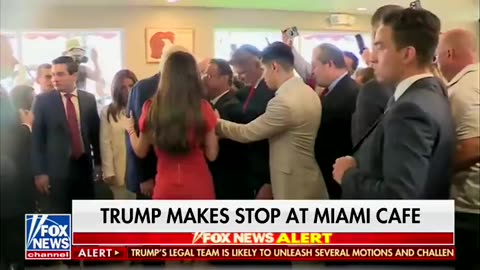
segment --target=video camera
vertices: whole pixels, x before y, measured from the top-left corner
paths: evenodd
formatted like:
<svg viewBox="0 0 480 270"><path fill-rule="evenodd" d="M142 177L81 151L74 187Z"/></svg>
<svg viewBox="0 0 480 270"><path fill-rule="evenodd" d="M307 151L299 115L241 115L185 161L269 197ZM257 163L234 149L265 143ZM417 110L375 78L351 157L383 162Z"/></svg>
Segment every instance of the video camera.
<svg viewBox="0 0 480 270"><path fill-rule="evenodd" d="M422 9L421 1L420 0L416 0L410 3L410 8L415 9Z"/></svg>
<svg viewBox="0 0 480 270"><path fill-rule="evenodd" d="M297 27L293 26L295 27L291 27L286 29L282 31L282 35L283 34L287 35L290 39L292 39L298 36L299 36L299 32L297 28Z"/></svg>
<svg viewBox="0 0 480 270"><path fill-rule="evenodd" d="M87 63L89 59L88 58L85 54L86 54L85 50L81 48L74 48L70 50L65 52L64 51L64 56L68 56L72 57L77 64Z"/></svg>

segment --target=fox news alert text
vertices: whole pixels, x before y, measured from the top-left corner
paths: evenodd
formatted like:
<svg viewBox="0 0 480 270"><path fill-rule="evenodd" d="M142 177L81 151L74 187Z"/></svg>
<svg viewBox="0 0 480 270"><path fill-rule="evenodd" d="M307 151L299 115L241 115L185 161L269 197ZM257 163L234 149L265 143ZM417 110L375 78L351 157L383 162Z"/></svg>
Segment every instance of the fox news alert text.
<svg viewBox="0 0 480 270"><path fill-rule="evenodd" d="M358 260L454 260L454 202L449 200L441 201L283 201L222 201L220 208L218 201L165 201L137 201L73 201L72 226L62 227L63 223L37 223L33 225L26 221L26 259L33 259L41 252L40 256L54 258L55 252L68 252L62 247L69 248L68 255L77 260L175 260L188 258L198 260L295 260L299 261ZM43 216L39 220L51 220L55 215ZM66 238L64 231L72 231ZM63 242L72 244L63 246Z"/></svg>

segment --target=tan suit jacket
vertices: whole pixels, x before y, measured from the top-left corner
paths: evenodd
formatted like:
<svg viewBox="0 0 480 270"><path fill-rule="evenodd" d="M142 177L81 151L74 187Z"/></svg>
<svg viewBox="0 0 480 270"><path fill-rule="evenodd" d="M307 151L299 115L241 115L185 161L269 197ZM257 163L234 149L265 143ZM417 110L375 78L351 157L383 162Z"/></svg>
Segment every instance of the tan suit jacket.
<svg viewBox="0 0 480 270"><path fill-rule="evenodd" d="M293 77L287 81L277 90L274 98L269 101L265 113L248 124L239 124L221 120L217 128L220 134L233 140L245 143L268 139L270 147L270 168L272 189L274 199L327 199L328 195L323 177L314 156L314 146L321 119L321 103L317 94L299 78Z"/></svg>

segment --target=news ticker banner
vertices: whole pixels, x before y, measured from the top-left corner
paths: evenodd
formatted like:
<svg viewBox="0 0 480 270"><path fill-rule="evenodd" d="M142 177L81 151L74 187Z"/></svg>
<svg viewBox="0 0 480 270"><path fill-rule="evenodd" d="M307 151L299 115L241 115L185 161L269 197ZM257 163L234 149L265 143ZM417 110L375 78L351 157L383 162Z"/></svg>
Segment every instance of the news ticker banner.
<svg viewBox="0 0 480 270"><path fill-rule="evenodd" d="M389 261L451 261L455 259L455 249L451 247L440 247L436 246L424 247L344 247L284 246L194 246L190 247L180 246L129 246L125 247L113 246L74 246L72 252L72 260L99 261L109 261L164 260L168 261L189 260L224 261L256 261L260 260L279 261Z"/></svg>
<svg viewBox="0 0 480 270"><path fill-rule="evenodd" d="M133 247L152 246L192 249L194 251L201 246L227 250L229 254L241 246L247 246L251 249L268 246L272 251L285 246L298 249L302 246L313 251L317 248L328 249L338 246L362 248L386 247L391 248L402 248L413 246L418 249L431 246L448 249L454 246L454 202L450 200L440 201L307 201L254 200L244 201L214 201L202 200L174 201L160 200L144 201L122 200L102 201L73 201L73 215L44 215L32 214L26 216L26 258L74 256L77 249L92 246L107 246L125 247L124 254ZM303 256L310 259L323 257ZM427 255L419 258L426 259Z"/></svg>

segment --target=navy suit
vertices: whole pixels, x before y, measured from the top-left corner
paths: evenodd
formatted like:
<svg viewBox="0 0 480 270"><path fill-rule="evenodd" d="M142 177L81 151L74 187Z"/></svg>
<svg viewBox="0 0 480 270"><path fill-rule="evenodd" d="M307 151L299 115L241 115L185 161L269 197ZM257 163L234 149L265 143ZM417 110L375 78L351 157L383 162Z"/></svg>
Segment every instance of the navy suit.
<svg viewBox="0 0 480 270"><path fill-rule="evenodd" d="M444 85L436 78L424 78L415 82L388 108L386 112L374 125L360 141L360 146L355 147L356 151L354 156L359 166L346 171L342 180L342 198L350 199L448 199L453 169L453 159L455 151L455 127Z"/></svg>
<svg viewBox="0 0 480 270"><path fill-rule="evenodd" d="M382 85L375 79L366 83L360 90L357 97L355 111L352 116L352 124L351 133L353 145L357 144L370 128L384 112L389 98L393 95L394 89Z"/></svg>
<svg viewBox="0 0 480 270"><path fill-rule="evenodd" d="M72 152L71 141L65 109L60 92L54 91L43 94L37 96L33 109L35 120L32 128L33 168L34 175L48 175L51 187L49 198L51 205L47 211L64 212L71 212L71 199L94 199L94 177L93 162L97 166L101 166L99 142L99 128L100 124L95 97L91 94L78 89L78 99L80 114L80 126L84 149L84 154L76 160L71 159Z"/></svg>
<svg viewBox="0 0 480 270"><path fill-rule="evenodd" d="M358 92L358 86L350 76L344 75L327 95L322 98L322 117L320 126L315 143L315 157L323 175L329 195L330 199L340 199L341 195L341 187L332 177L331 171L336 159L351 153L352 145L351 136L350 138L352 115L355 109L355 104Z"/></svg>
<svg viewBox="0 0 480 270"><path fill-rule="evenodd" d="M129 137L126 135L127 153L127 188L133 192L138 193L140 184L141 183L155 178L156 172L157 159L152 147L147 156L143 159L138 158L135 154L132 148ZM144 103L154 95L157 91L160 78L159 73L149 78L138 81L131 90L127 108L135 122L135 128L138 134L139 131L138 122L141 115Z"/></svg>

